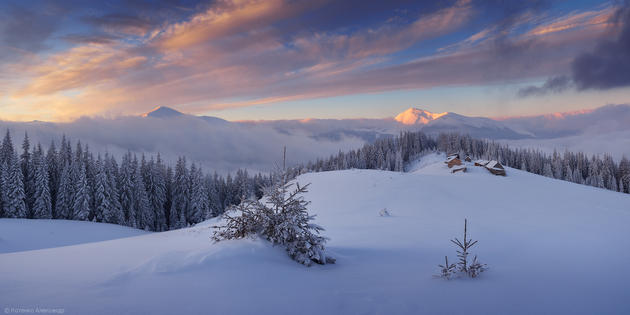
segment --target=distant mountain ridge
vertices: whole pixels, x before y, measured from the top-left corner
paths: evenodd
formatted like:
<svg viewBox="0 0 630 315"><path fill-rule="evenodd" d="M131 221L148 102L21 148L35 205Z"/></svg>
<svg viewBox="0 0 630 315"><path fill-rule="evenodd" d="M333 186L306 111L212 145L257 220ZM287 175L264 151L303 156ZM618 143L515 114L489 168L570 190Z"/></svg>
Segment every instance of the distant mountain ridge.
<svg viewBox="0 0 630 315"><path fill-rule="evenodd" d="M217 117L211 116L199 116L187 114L181 112L169 107L163 106L159 106L151 111L141 115L142 117L157 118L165 119L179 117L188 117L201 119L207 122L212 123L228 123L228 121Z"/></svg>
<svg viewBox="0 0 630 315"><path fill-rule="evenodd" d="M159 118L176 117L181 116L186 114L184 114L171 108L163 106L159 106L154 109L153 110L142 115L144 117L152 117Z"/></svg>
<svg viewBox="0 0 630 315"><path fill-rule="evenodd" d="M200 119L211 124L231 124L235 126L248 125L256 125L269 126L284 134L303 133L315 139L337 140L347 137L357 137L369 142L379 137L397 134L402 130L421 130L428 134L438 134L444 132L455 132L469 134L474 137L502 140L529 139L549 139L587 134L598 134L630 130L630 105L607 105L594 109L562 113L553 113L535 116L494 118L466 116L451 112L436 113L416 107L411 107L391 118L375 119L304 119L230 122L217 117L189 115L168 107L161 106L141 116L153 118L168 119L181 117Z"/></svg>
<svg viewBox="0 0 630 315"><path fill-rule="evenodd" d="M434 113L424 110L412 107L399 114L395 118L395 120L405 125L428 124L428 123L437 119L445 115L449 114L448 112L440 113Z"/></svg>

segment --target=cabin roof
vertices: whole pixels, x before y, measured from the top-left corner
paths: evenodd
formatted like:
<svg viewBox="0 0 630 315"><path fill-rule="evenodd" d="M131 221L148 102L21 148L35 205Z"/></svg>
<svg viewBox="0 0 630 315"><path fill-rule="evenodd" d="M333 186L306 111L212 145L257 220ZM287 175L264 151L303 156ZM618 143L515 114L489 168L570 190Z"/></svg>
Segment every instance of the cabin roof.
<svg viewBox="0 0 630 315"><path fill-rule="evenodd" d="M486 167L491 168L502 170L503 168L503 167L498 161L494 160L492 160L486 164Z"/></svg>

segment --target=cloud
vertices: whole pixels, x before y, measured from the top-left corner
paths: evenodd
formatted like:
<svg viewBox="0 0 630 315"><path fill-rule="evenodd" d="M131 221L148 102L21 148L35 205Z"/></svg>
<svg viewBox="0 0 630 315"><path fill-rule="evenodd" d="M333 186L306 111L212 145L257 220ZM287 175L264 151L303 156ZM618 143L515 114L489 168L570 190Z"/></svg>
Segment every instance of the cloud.
<svg viewBox="0 0 630 315"><path fill-rule="evenodd" d="M121 47L96 44L77 46L66 52L54 55L43 63L27 68L27 70L35 75L35 79L30 82L26 87L15 94L19 96L52 94L56 92L70 90L86 86L94 86L114 79L126 72L142 66L146 61L146 57L130 54Z"/></svg>
<svg viewBox="0 0 630 315"><path fill-rule="evenodd" d="M101 16L84 17L83 19L88 23L97 26L110 33L117 33L134 35L139 36L143 36L151 29L152 25L150 21L139 16L117 13L112 13Z"/></svg>
<svg viewBox="0 0 630 315"><path fill-rule="evenodd" d="M112 44L117 41L122 39L122 37L114 35L108 34L68 34L60 38L71 43L78 44Z"/></svg>
<svg viewBox="0 0 630 315"><path fill-rule="evenodd" d="M47 46L45 42L57 28L59 24L58 19L54 16L60 12L54 4L45 7L31 8L12 3L6 3L0 6L0 19L2 19L2 23L0 23L0 62L6 62L7 59L12 60L25 53L34 53L45 49Z"/></svg>
<svg viewBox="0 0 630 315"><path fill-rule="evenodd" d="M618 28L618 34L616 38L612 40L604 40L591 52L582 54L575 58L572 65L572 73L573 79L578 89L582 90L589 89L597 89L602 90L619 87L630 86L630 1L626 1L624 5L617 10L613 21Z"/></svg>
<svg viewBox="0 0 630 315"><path fill-rule="evenodd" d="M88 145L93 152L108 152L119 157L129 150L139 154L159 154L173 165L179 155L185 154L190 161L202 166L207 170L217 171L221 173L231 172L241 168L257 171L268 172L274 170L274 166L281 162L283 145L287 147L289 165L328 156L343 150L353 149L361 146L365 141L356 137L341 135L336 139L312 137L313 132L325 130L325 126L311 132L286 129L281 132L270 125L260 124L210 123L195 117L184 116L168 119L137 117L120 117L112 119L93 117L85 117L69 123L48 123L38 122L20 123L0 121L0 130L10 129L15 138L13 143L21 143L21 136L27 131L33 144L40 141L45 148L54 140L58 143L64 133L74 142L78 140Z"/></svg>
<svg viewBox="0 0 630 315"><path fill-rule="evenodd" d="M561 20L557 18L542 20L536 14L545 4L539 1L523 4L500 1L448 1L416 5L403 2L371 4L355 9L366 14L348 13L347 20L338 12L331 18L326 18L324 12L354 9L346 4L322 0L310 1L283 1L227 0L181 7L164 2L152 10L146 1L137 0L128 2L115 2L109 7L96 9L79 20L90 26L57 37L72 45L44 54L37 54L11 66L13 73L21 74L0 87L8 98L0 99L0 104L17 104L22 107L21 117L44 112L58 120L69 120L81 115L112 115L144 112L158 105L177 106L189 112L201 113L208 110L269 104L285 101L363 93L460 85L477 85L568 73L571 56L592 46L604 31L594 27L573 27L558 31L527 33L533 20L539 26L551 25L553 30L562 28ZM432 43L456 38L468 27L480 30L447 50L432 51ZM492 24L478 14L487 10L495 15ZM577 20L589 22L598 14L593 13ZM17 117L17 106L14 110L2 114ZM482 19L485 27L476 28ZM314 17L331 22L313 21ZM400 5L407 10L395 10ZM0 65L1 72L9 71Z"/></svg>
<svg viewBox="0 0 630 315"><path fill-rule="evenodd" d="M570 65L570 75L555 76L551 77L541 86L531 86L520 89L517 93L519 97L539 96L551 93L558 93L574 87L580 90L594 89L603 90L619 87L630 86L630 35L630 2L626 1L624 5L615 9L607 8L599 12L588 12L581 14L573 14L567 18L559 20L553 23L538 27L529 33L536 35L543 35L588 26L592 26L608 29L608 33L613 35L613 40L605 39L599 41L592 51L579 54L572 61Z"/></svg>
<svg viewBox="0 0 630 315"><path fill-rule="evenodd" d="M518 91L518 97L540 96L545 95L551 93L559 93L564 91L568 89L572 86L572 79L568 76L564 75L562 76L557 76L548 78L546 82L541 86L530 86L523 88Z"/></svg>

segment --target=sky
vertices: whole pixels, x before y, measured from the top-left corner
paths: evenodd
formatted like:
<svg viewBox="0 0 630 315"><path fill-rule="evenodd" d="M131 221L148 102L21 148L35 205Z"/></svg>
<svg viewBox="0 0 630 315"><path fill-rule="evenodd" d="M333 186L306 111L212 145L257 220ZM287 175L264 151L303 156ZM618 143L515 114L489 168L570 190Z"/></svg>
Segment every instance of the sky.
<svg viewBox="0 0 630 315"><path fill-rule="evenodd" d="M244 0L190 1L183 0L21 1L0 1L0 119L20 121L71 121L82 116L113 117L145 113L158 106L168 106L183 112L221 117L230 120L321 118L374 118L391 117L411 106L437 112L451 111L466 115L497 117L528 115L593 108L605 105L630 103L630 5L628 1L593 1L589 0L555 1L455 0L421 1Z"/></svg>

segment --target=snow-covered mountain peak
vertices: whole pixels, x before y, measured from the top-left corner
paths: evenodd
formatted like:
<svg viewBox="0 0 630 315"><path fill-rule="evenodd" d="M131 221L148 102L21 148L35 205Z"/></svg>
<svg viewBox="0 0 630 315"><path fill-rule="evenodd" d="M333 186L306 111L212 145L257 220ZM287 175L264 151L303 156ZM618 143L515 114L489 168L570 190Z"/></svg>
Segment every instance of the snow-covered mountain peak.
<svg viewBox="0 0 630 315"><path fill-rule="evenodd" d="M395 118L395 120L403 124L408 125L423 124L427 124L431 121L435 120L443 116L448 114L448 112L438 113L434 113L424 110L412 107L399 114Z"/></svg>
<svg viewBox="0 0 630 315"><path fill-rule="evenodd" d="M164 106L159 106L149 112L144 114L143 117L156 117L160 118L173 117L184 115L184 114L174 109Z"/></svg>

